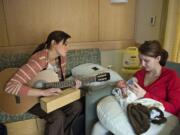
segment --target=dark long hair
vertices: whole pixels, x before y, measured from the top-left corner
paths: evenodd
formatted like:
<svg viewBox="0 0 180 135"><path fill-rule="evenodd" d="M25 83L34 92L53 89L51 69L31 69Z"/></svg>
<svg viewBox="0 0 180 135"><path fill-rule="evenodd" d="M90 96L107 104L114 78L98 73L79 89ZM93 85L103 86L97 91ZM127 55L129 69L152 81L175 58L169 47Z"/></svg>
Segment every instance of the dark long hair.
<svg viewBox="0 0 180 135"><path fill-rule="evenodd" d="M42 43L39 45L38 46L34 51L32 54L33 54L37 52L46 48L47 49L49 49L51 46L51 41L53 40L57 43L61 42L63 39L63 43L65 43L68 38L70 38L72 37L63 31L54 31L50 33L47 38L46 42Z"/></svg>
<svg viewBox="0 0 180 135"><path fill-rule="evenodd" d="M147 56L156 58L157 56L161 56L160 62L159 62L161 66L165 66L166 63L168 58L168 52L164 49L162 48L160 43L158 42L160 41L154 40L150 41L145 41L143 44L142 43L138 49L140 53Z"/></svg>

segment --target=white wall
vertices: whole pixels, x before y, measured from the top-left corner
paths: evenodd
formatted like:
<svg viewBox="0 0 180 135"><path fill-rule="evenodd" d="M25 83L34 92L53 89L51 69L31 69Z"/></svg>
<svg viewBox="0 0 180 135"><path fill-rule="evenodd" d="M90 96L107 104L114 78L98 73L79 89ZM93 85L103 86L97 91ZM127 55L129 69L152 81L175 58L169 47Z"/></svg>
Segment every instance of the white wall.
<svg viewBox="0 0 180 135"><path fill-rule="evenodd" d="M101 59L102 65L106 67L110 65L112 66L112 69L119 73L120 73L120 70L122 66L122 54L123 50L110 50L106 51L101 51Z"/></svg>
<svg viewBox="0 0 180 135"><path fill-rule="evenodd" d="M127 79L131 78L135 71L133 72L123 72L122 69L122 64L124 49L120 50L115 50L101 51L101 62L104 67L108 67L109 65L113 67L111 69L115 71L120 74L122 78L126 80L129 80Z"/></svg>

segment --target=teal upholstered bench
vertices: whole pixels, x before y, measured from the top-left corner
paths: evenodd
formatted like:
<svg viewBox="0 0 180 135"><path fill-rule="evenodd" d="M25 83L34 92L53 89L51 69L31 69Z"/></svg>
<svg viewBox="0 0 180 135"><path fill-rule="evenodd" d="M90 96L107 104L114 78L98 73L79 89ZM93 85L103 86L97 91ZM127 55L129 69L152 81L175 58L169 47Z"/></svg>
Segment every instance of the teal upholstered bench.
<svg viewBox="0 0 180 135"><path fill-rule="evenodd" d="M180 76L180 63L177 63L168 61L166 64L166 67L176 70L177 74L178 72L179 78Z"/></svg>
<svg viewBox="0 0 180 135"><path fill-rule="evenodd" d="M71 69L76 66L83 63L92 63L101 64L101 57L100 50L98 49L82 49L78 50L70 50L68 53L67 73L68 76L71 75ZM30 53L11 53L7 54L0 54L0 71L1 71L6 68L19 67L24 63L26 62L30 55ZM10 115L4 112L0 111L0 122L3 123L20 121L30 119L35 118L37 117L33 115L28 113L21 114L15 115Z"/></svg>

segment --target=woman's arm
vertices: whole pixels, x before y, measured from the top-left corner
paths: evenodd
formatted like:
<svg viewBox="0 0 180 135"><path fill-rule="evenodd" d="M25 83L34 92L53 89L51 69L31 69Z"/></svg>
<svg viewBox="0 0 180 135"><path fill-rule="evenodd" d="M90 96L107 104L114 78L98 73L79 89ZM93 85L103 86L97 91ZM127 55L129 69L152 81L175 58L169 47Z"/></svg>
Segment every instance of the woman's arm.
<svg viewBox="0 0 180 135"><path fill-rule="evenodd" d="M180 78L178 78L176 74L173 74L170 78L168 82L166 82L168 83L163 85L167 85L166 94L165 100L163 100L152 94L148 92L147 91L146 95L143 97L152 98L161 102L164 106L166 111L171 112L169 113L177 114L180 108L180 97L179 99L180 95Z"/></svg>
<svg viewBox="0 0 180 135"><path fill-rule="evenodd" d="M37 89L33 89L28 85L29 81L31 81L37 74L38 73L44 69L47 65L47 61L45 56L45 52L40 52L40 54L36 54L31 57L28 62L21 67L7 83L5 89L6 92L10 94L24 96L28 95L28 93L32 93L34 92L29 92L29 90L34 91L35 91L36 94L31 94L34 95L39 95L43 94L38 90ZM37 94L38 93L40 94Z"/></svg>
<svg viewBox="0 0 180 135"><path fill-rule="evenodd" d="M143 83L142 74L135 74L137 79L138 79L138 84L136 84L140 87L136 87L134 91L137 91L134 93L138 93L141 94L142 97L146 98L150 98L156 100L160 102L164 105L166 111L171 112L169 113L177 114L180 109L180 79L174 71L167 71L167 72L162 75L164 76L161 76L159 80L158 80L154 83L149 86L145 87L141 87L143 86ZM143 90L146 91L143 97Z"/></svg>

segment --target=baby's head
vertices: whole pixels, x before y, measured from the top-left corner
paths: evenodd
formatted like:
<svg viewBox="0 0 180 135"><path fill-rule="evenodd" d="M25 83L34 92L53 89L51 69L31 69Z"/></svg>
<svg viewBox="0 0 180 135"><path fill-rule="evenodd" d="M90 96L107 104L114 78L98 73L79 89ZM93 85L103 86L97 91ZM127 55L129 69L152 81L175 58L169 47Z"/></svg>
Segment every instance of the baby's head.
<svg viewBox="0 0 180 135"><path fill-rule="evenodd" d="M138 83L136 82L138 82L136 78L134 77L132 77L132 78L127 81L127 82L124 80L119 80L116 85L117 87L121 89L124 88L128 87L128 85L133 85L134 82Z"/></svg>
<svg viewBox="0 0 180 135"><path fill-rule="evenodd" d="M126 88L127 87L126 83L127 82L123 80L119 80L117 83L117 87L121 89L124 88Z"/></svg>

